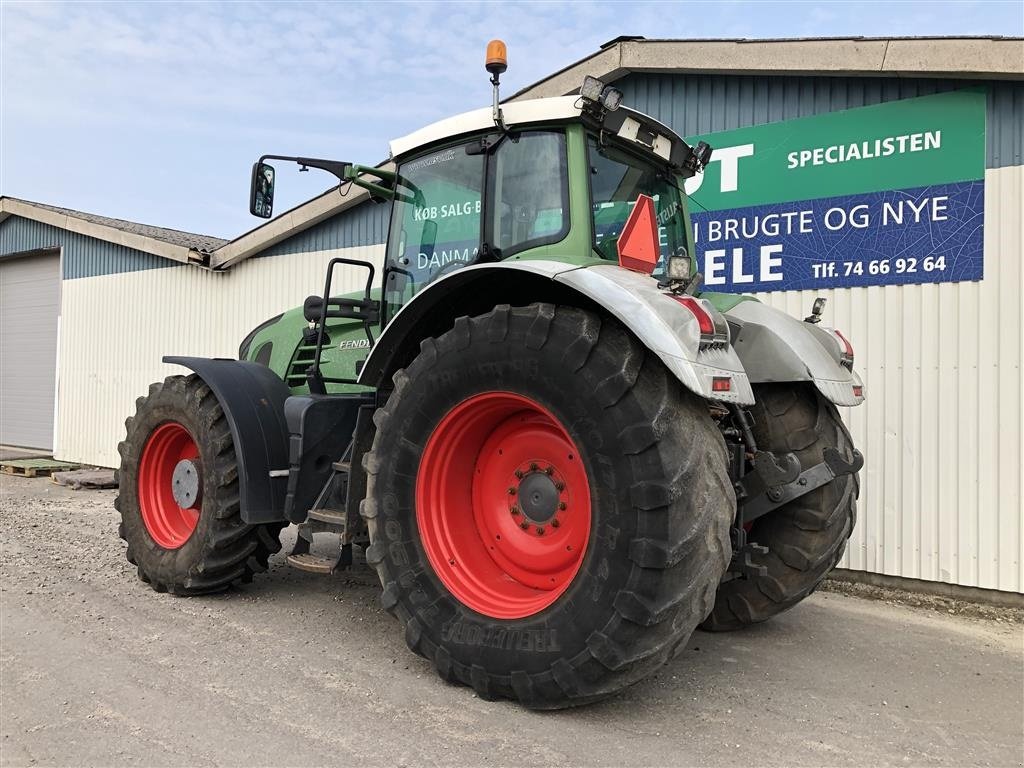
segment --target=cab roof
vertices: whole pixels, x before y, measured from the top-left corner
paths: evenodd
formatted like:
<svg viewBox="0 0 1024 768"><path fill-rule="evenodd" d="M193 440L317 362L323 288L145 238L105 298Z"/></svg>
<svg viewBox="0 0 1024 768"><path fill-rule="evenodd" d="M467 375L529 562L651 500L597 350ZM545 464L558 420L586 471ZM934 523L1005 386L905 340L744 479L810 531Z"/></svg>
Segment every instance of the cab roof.
<svg viewBox="0 0 1024 768"><path fill-rule="evenodd" d="M494 127L493 111L491 106L456 115L439 121L390 142L391 159L396 159L415 150L446 139ZM571 95L528 100L503 104L501 108L506 125L512 126L574 119L579 117L582 109L579 96Z"/></svg>

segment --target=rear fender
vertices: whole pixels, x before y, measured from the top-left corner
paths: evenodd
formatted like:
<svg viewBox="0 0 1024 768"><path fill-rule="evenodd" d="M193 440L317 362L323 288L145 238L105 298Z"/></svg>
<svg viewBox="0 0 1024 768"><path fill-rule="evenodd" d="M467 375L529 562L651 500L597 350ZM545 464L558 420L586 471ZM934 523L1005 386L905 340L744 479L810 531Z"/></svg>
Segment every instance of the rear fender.
<svg viewBox="0 0 1024 768"><path fill-rule="evenodd" d="M420 339L448 329L458 316L482 312L501 303L520 307L536 301L551 301L586 308L596 307L614 316L648 348L685 387L704 398L741 404L753 404L753 393L739 357L727 345L702 349L699 324L694 315L661 290L650 276L632 272L610 263L583 267L569 263L545 260L524 260L475 265L458 270L420 291L387 325L361 370L359 384L377 387L387 381L397 368L409 363L411 339L417 350ZM714 378L729 377L730 389L726 392L712 391Z"/></svg>
<svg viewBox="0 0 1024 768"><path fill-rule="evenodd" d="M290 393L283 381L267 367L256 363L232 360L191 357L164 357L162 362L184 366L195 372L212 390L225 414L238 460L238 475L241 519L246 523L253 524L283 521L289 469L289 436L284 405Z"/></svg>
<svg viewBox="0 0 1024 768"><path fill-rule="evenodd" d="M856 406L864 401L863 384L857 373L840 364L840 351L835 340L825 331L760 302L745 301L724 312L733 330L732 344L752 384L788 382L812 382L823 396L838 406Z"/></svg>

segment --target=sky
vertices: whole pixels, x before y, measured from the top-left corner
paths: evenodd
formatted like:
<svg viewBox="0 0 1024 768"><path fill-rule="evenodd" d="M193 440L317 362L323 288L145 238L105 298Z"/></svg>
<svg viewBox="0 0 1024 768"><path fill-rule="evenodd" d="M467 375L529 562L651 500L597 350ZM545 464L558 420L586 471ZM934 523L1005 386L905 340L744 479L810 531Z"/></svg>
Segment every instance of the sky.
<svg viewBox="0 0 1024 768"><path fill-rule="evenodd" d="M624 34L655 38L760 38L821 36L1024 35L1024 1L1010 1L704 2L374 2L370 3L254 2L91 2L57 3L0 1L0 194L156 225L232 239L262 222L248 215L249 174L253 160L265 153L329 158L371 165L388 158L388 141L446 116L490 104L490 85L483 64L487 40L501 37L508 45L509 69L501 81L505 96L597 51L602 43ZM332 176L278 164L276 211L283 211L330 188Z"/></svg>

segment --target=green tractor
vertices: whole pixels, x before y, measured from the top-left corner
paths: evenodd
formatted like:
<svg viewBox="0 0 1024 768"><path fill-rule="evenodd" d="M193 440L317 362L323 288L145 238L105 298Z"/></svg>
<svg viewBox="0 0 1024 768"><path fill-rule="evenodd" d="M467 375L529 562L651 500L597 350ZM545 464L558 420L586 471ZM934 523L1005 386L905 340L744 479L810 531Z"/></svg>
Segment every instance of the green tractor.
<svg viewBox="0 0 1024 768"><path fill-rule="evenodd" d="M328 171L392 207L383 270L364 260L331 259L323 293L257 327L241 344L238 360L164 357L193 371L153 385L126 424L117 505L129 560L152 588L186 596L223 590L266 569L285 525L298 526L291 566L324 574L353 566L354 550L380 575L383 606L401 622L409 648L430 660L442 678L472 686L482 698L511 698L533 708L563 708L602 699L653 673L683 648L696 627L728 631L766 620L806 598L840 559L853 526L861 458L836 410L864 400L851 349L840 333L820 326L821 300L803 322L745 296L701 292L684 181L704 168L712 150L703 142L693 148L666 126L621 104L622 93L588 77L578 96L499 104L497 93L504 46L488 48L494 105L433 124L391 144L394 171L307 158L275 157ZM275 176L267 156L254 166L250 211L271 216ZM366 272L364 292L332 296L335 268Z"/></svg>

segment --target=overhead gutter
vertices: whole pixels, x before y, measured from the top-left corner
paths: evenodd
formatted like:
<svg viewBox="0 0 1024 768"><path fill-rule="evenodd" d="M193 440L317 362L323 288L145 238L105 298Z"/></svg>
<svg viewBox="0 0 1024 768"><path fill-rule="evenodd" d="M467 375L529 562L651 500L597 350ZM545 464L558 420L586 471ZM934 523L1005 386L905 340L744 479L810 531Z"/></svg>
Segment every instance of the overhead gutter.
<svg viewBox="0 0 1024 768"><path fill-rule="evenodd" d="M514 94L509 101L567 95L577 91L586 74L611 83L633 72L672 74L734 74L917 77L938 77L956 79L1024 79L1024 38L989 37L985 38L854 38L767 40L618 40L574 64Z"/></svg>
<svg viewBox="0 0 1024 768"><path fill-rule="evenodd" d="M210 258L210 266L214 269L227 269L247 258L268 248L343 211L369 200L371 195L367 190L349 183L340 187L335 187L315 198L284 213L213 251ZM384 170L393 170L395 164L388 162L378 166Z"/></svg>
<svg viewBox="0 0 1024 768"><path fill-rule="evenodd" d="M66 214L35 206L28 202L3 196L0 200L0 221L12 215L36 221L83 235L130 248L185 264L194 264L202 266L206 264L207 254L195 249L173 244L140 234L129 232Z"/></svg>

